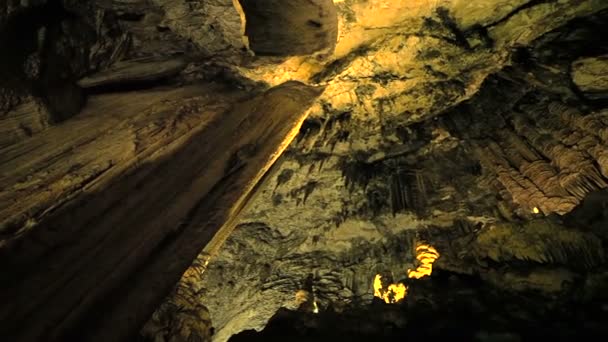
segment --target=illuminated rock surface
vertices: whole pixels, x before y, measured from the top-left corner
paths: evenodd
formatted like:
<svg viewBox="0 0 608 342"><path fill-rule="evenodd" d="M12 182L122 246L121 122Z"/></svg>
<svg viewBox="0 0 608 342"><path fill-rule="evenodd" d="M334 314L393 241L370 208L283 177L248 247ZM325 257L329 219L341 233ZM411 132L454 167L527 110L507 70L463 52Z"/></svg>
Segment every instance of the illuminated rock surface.
<svg viewBox="0 0 608 342"><path fill-rule="evenodd" d="M463 339L490 339L498 334L517 340L527 328L542 325L545 333L572 336L586 321L591 332L601 332L606 313L607 265L608 110L606 106L608 3L604 0L517 1L455 0L381 0L289 1L185 0L6 1L0 7L0 46L21 46L0 57L0 209L0 252L33 262L57 242L38 223L116 165L139 167L176 139L190 136L206 113L225 113L230 106L292 79L325 90L313 103L299 132L256 191L233 232L225 231L209 243L141 331L142 339L160 341L201 340L225 341L244 330L262 330L274 315L277 322L260 335L248 331L237 338L248 340L272 335L281 324L300 327L317 337L334 333L392 337L433 337L432 332L464 332ZM405 298L391 305L374 301L374 281L379 274L385 292L390 285ZM19 248L15 236L31 231L36 238ZM190 185L188 178L167 174L154 176ZM163 208L163 198L139 193L140 198L159 199L152 208ZM170 217L179 232L183 217ZM295 10L307 6L319 9L308 14ZM144 101L154 108L152 114L141 109ZM432 246L435 250L416 251L421 244ZM142 209L138 217L156 217ZM227 88L208 88L209 81ZM477 327L463 320L483 322Z"/></svg>
<svg viewBox="0 0 608 342"><path fill-rule="evenodd" d="M374 277L380 273L390 275L386 282L396 284L407 278L407 269L415 269L415 245L420 234L432 234L426 239L442 254L433 268L476 277L501 291L537 291L551 297L562 293L562 287L604 263L604 251L599 237L544 221L528 225L519 222L569 212L589 193L606 187L604 130L607 124L603 107L587 104L570 85L570 65L577 54L598 53L607 49L595 32L602 31L604 14L566 25L570 18L586 16L606 6L597 2L534 3L530 2L457 2L415 2L337 2L340 19L340 34L335 54L329 64L308 58L291 58L276 66L236 67L242 75L272 84L290 77L328 85L297 138L218 256L214 256L197 284L192 300L208 307L216 341L222 341L242 329L261 329L279 307L298 308L292 297L311 273L320 308L363 304L372 301ZM146 334L152 334L164 325L153 319ZM526 270L504 271L503 267L521 262ZM170 324L189 315L177 313ZM170 307L156 314L171 316ZM565 24L556 33L546 33Z"/></svg>

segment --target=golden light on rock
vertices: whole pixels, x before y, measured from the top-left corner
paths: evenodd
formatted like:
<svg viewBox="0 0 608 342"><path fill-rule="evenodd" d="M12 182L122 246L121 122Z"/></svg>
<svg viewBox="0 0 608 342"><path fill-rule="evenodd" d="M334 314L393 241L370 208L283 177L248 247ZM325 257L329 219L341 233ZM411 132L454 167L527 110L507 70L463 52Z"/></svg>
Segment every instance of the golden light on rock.
<svg viewBox="0 0 608 342"><path fill-rule="evenodd" d="M297 306L299 306L304 303L308 300L309 293L307 291L303 290L298 290L295 295L295 301Z"/></svg>
<svg viewBox="0 0 608 342"><path fill-rule="evenodd" d="M312 312L316 314L320 312L319 307L313 294L312 294L308 291L303 289L299 289L301 290L296 291L295 298L295 302L297 307L299 307L304 304L309 302L312 301Z"/></svg>
<svg viewBox="0 0 608 342"><path fill-rule="evenodd" d="M421 264L416 270L408 270L408 278L417 279L431 275L432 271L432 266L435 261L440 255L434 247L426 244L423 244L416 247L417 259ZM408 288L404 283L398 283L390 284L386 287L383 286L381 274L377 274L374 279L374 296L382 299L387 303L397 303L403 300L407 296Z"/></svg>
<svg viewBox="0 0 608 342"><path fill-rule="evenodd" d="M246 27L246 17L242 7L239 1L237 0L232 0L234 8L235 8L240 17L241 21L241 38L245 47L249 50L249 39L246 35L245 29Z"/></svg>
<svg viewBox="0 0 608 342"><path fill-rule="evenodd" d="M539 214L540 212L539 208L538 207L534 207L532 211L534 214Z"/></svg>
<svg viewBox="0 0 608 342"><path fill-rule="evenodd" d="M417 260L422 264L415 270L408 270L408 277L410 278L419 279L425 276L430 276L432 272L432 266L435 261L439 256L439 254L435 248L429 245L424 244L416 247L417 256Z"/></svg>
<svg viewBox="0 0 608 342"><path fill-rule="evenodd" d="M402 301L406 297L407 293L407 286L401 283L389 284L385 291L382 282L382 276L379 274L377 274L374 280L374 296L383 299L387 303L396 303Z"/></svg>

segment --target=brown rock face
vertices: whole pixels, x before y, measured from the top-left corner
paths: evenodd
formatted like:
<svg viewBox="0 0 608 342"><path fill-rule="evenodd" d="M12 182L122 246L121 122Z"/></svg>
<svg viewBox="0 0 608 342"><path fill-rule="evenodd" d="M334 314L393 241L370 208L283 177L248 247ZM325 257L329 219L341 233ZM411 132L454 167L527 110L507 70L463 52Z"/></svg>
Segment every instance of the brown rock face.
<svg viewBox="0 0 608 342"><path fill-rule="evenodd" d="M577 87L590 98L595 99L608 98L608 79L606 75L608 74L608 56L598 56L579 59L572 64L572 78Z"/></svg>
<svg viewBox="0 0 608 342"><path fill-rule="evenodd" d="M295 0L291 1L275 0L239 0L245 15L246 25L244 34L248 37L250 49L259 55L281 56L308 55L319 52L327 54L333 53L336 43L338 32L338 18L336 9L332 0Z"/></svg>

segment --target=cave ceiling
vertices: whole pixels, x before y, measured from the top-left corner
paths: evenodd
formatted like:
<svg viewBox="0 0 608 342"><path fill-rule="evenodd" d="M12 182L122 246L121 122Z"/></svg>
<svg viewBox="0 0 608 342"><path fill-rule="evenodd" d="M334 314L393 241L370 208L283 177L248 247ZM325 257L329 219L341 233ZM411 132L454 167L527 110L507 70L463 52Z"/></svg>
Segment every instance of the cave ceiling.
<svg viewBox="0 0 608 342"><path fill-rule="evenodd" d="M31 30L29 37L55 37L60 48L43 50L34 38L23 76L45 85L60 84L42 92L0 90L0 110L14 114L9 124L1 125L0 147L8 146L79 114L82 89L95 93L169 85L187 85L201 80L221 82L240 92L237 99L293 80L325 89L311 106L297 136L268 173L243 212L234 231L218 236L206 247L141 332L147 338L165 340L211 339L223 342L243 330L262 329L279 308L297 309L302 303L298 290L314 296L314 310L372 302L376 274L400 282L420 264L415 248L429 243L438 254L432 267L457 274L478 275L486 284L515 291L537 291L552 297L605 263L605 196L600 192L608 186L608 48L605 40L608 4L605 0L514 1L458 0L371 0L297 1L177 0L113 0L81 1L63 0L62 9L71 13L59 24ZM61 78L39 64L43 57L66 62L60 67L78 81L76 86L56 82ZM47 5L47 0L12 2L0 9L0 20L31 7ZM258 24L269 17L278 18L274 27ZM526 263L526 272L504 266ZM585 204L601 213L589 216Z"/></svg>
<svg viewBox="0 0 608 342"><path fill-rule="evenodd" d="M336 1L340 33L332 56L297 56L270 62L263 58L242 64L220 63L240 77L274 86L290 78L327 87L310 111L303 128L259 191L235 231L221 249L204 252L164 308L169 312L192 296L211 323L205 327L183 314L182 334L187 335L197 326L203 331L213 325L216 339L221 341L240 330L261 328L279 307L297 308L294 296L310 274L314 274L318 305L371 300L373 276L384 270L401 279L416 261L411 251L418 240L431 241L446 253L439 267L469 274L487 266L463 262L461 258L525 260L551 265L574 262L575 257L549 255L561 247L541 246L546 236L527 236L497 252L501 237L483 237L470 247L463 241L446 245L446 237L434 231L463 229L462 236L498 225L569 213L588 193L607 187L606 111L585 108L591 116L576 119L581 96L593 99L592 85L577 81L577 73L589 73L598 59L579 59L563 46L553 47L550 42L560 35L573 48L585 33L548 34L579 17L588 17L608 7L603 1L346 1ZM164 325L162 307L148 327L150 334ZM595 245L589 251L603 248L594 236L579 236ZM507 282L504 275L488 275L494 283ZM592 264L603 258L601 251L587 258ZM527 244L540 244L535 251L519 250ZM556 271L555 278L572 276L567 272ZM531 287L552 287L540 280ZM590 141L585 147L580 146L583 135ZM574 82L585 90L569 83L571 70ZM580 55L599 53L581 50Z"/></svg>

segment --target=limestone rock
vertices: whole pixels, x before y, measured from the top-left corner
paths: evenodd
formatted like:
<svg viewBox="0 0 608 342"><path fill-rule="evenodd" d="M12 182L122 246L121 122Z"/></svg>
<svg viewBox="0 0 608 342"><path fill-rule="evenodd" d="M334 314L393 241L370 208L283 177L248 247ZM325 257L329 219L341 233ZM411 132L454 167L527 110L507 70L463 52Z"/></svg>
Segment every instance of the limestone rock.
<svg viewBox="0 0 608 342"><path fill-rule="evenodd" d="M276 55L280 56L301 55L308 55L316 53L332 54L334 50L338 32L338 18L336 9L332 0L293 0L288 2L273 0L239 0L245 15L245 34L248 38L250 49L260 55Z"/></svg>
<svg viewBox="0 0 608 342"><path fill-rule="evenodd" d="M39 132L47 128L51 122L51 118L49 113L41 102L33 98L25 98L21 100L23 103L17 106L6 114L0 117L0 148L13 144L21 140L26 139Z"/></svg>
<svg viewBox="0 0 608 342"><path fill-rule="evenodd" d="M91 340L125 340L146 320L153 309L211 238L229 235L233 229L235 216L241 211L248 196L295 135L304 118L306 109L323 90L295 82L290 82L231 106L231 102L242 99L243 93L222 90L208 84L140 93L144 101L135 101L135 94L113 94L108 96L121 103L122 115L105 110L113 102L100 99L99 106L88 107L93 113L79 121L71 120L72 127L58 126L34 137L32 143L2 150L2 188L0 235L1 270L5 274L12 274L10 281L2 282L2 322L11 322L0 326L3 335L15 340L34 341L41 338ZM54 160L59 177L38 171L50 160ZM65 132L82 133L77 127L92 127L88 137L80 135L77 143ZM31 147L38 147L37 160L23 161ZM99 208L105 208L103 218L90 219ZM87 329L75 322L94 322L95 329ZM21 324L25 315L30 323L41 320L25 329ZM136 222L141 222L146 233L136 234ZM74 233L86 235L86 240L71 240ZM19 204L10 197L22 195ZM54 303L42 308L37 302ZM118 221L125 225L126 229L117 228ZM108 296L117 296L117 300L107 301ZM128 188L138 189L134 197ZM33 172L29 177L18 170ZM41 254L48 265L40 263ZM47 191L39 192L38 187L45 187ZM99 267L88 264L102 262ZM143 210L148 204L156 207ZM97 124L101 119L107 126ZM207 228L199 228L202 221ZM109 314L100 316L100 310Z"/></svg>
<svg viewBox="0 0 608 342"><path fill-rule="evenodd" d="M241 18L232 0L195 1L181 0L152 0L153 4L161 8L163 12L161 20L158 24L161 29L167 28L184 39L189 39L208 56L220 53L236 53L245 46L242 37Z"/></svg>
<svg viewBox="0 0 608 342"><path fill-rule="evenodd" d="M583 58L576 61L572 64L572 78L577 87L588 97L592 99L603 99L608 97L608 56L599 56L595 57Z"/></svg>
<svg viewBox="0 0 608 342"><path fill-rule="evenodd" d="M84 78L79 81L78 85L83 88L107 87L116 86L126 86L134 84L158 81L169 78L176 75L186 67L186 62L180 59L143 58L139 59L119 62L104 71Z"/></svg>
<svg viewBox="0 0 608 342"><path fill-rule="evenodd" d="M567 291L568 289L576 279L576 275L565 269L542 269L540 270L533 270L524 273L508 272L502 274L498 272L491 272L483 276L490 283L499 288L514 292L539 292L548 295L556 295Z"/></svg>
<svg viewBox="0 0 608 342"><path fill-rule="evenodd" d="M297 324L326 324L325 318L357 323L340 332L375 332L427 323L428 331L464 327L472 329L465 340L485 339L493 333L474 330L479 321L511 331L506 319L533 325L550 314L563 329L583 322L586 329L603 320L561 304L577 302L579 293L601 294L603 277L589 275L606 266L606 232L608 172L608 117L601 89L589 80L607 48L598 32L606 31L606 0L531 1L439 0L430 1L340 0L328 1L147 0L23 1L0 6L0 44L22 47L0 57L0 264L10 264L11 279L43 276L24 283L25 295L18 283L4 283L1 330L27 325L26 333L38 334L44 329L29 318L63 329L47 317L64 317L69 304L85 311L91 301L76 302L75 296L99 297L109 283L128 286L105 304L121 303L128 311L94 311L102 326L99 336L127 333L131 321L144 322L164 294L170 293L141 333L147 338L159 340L213 339L220 342L245 329L262 329L282 306L309 315ZM374 307L372 282L376 274L407 285L411 316L394 308L383 311ZM238 185L250 189L253 183L232 183L233 176L266 168L252 155L278 147L285 152L247 201L229 190ZM257 97L263 91L291 80L324 87L325 92L313 102L301 127L289 126L290 146L272 133L280 115L292 115L318 95L318 90L294 82ZM431 244L440 254L429 277L413 281L406 276L416 265L416 245ZM139 257L118 259L124 253L146 254L162 235L165 248L155 261ZM230 189L198 206L212 179L222 179L215 189ZM242 209L240 220L233 219L209 242L214 228ZM136 268L147 275L127 284L121 281ZM197 257L172 292L167 278L175 279ZM363 315L377 312L382 316L360 325ZM76 262L52 264L58 254ZM457 311L460 321L436 313ZM605 312L588 299L593 312ZM140 250L127 241L144 241ZM337 312L315 321L325 310ZM46 272L58 280L44 283ZM254 143L233 146L243 138ZM270 135L270 144L257 140ZM209 203L222 205L218 213Z"/></svg>

